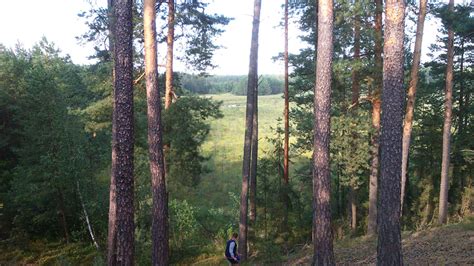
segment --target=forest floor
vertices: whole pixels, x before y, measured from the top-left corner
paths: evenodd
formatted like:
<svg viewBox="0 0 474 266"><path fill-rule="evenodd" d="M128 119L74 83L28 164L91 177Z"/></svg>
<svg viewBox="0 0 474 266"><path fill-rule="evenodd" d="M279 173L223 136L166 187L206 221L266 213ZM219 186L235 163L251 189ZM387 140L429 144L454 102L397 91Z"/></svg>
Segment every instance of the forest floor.
<svg viewBox="0 0 474 266"><path fill-rule="evenodd" d="M426 230L414 232L405 232L402 234L403 256L404 263L408 265L474 265L474 216L470 216L465 222L457 224L452 224L440 227L434 227ZM361 237L351 239L346 239L335 242L334 248L337 265L368 265L376 263L376 250L377 244L375 238ZM282 265L306 265L311 263L312 250L312 246L307 246L299 253L294 255L286 262Z"/></svg>
<svg viewBox="0 0 474 266"><path fill-rule="evenodd" d="M438 226L420 231L402 233L403 257L405 265L474 265L474 216L469 216L461 223ZM377 245L375 237L369 237L364 236L353 238L345 238L334 242L334 250L337 265L375 265L376 261L376 251ZM310 265L312 260L312 245L309 244L304 246L301 250L287 257L283 257L279 262L267 262L259 258L251 258L245 265ZM195 265L224 265L227 261L221 256L203 259L195 263Z"/></svg>
<svg viewBox="0 0 474 266"><path fill-rule="evenodd" d="M415 232L406 232L402 233L403 243L403 258L406 265L474 265L474 216L470 216L460 223L437 227ZM22 247L9 245L4 241L0 241L0 265L16 265L20 264L37 265L103 265L103 259L100 253L90 244L79 243L66 245L58 243L51 243L39 241L30 241ZM376 238L358 237L335 241L334 246L336 261L338 265L371 265L376 263ZM252 259L243 265L307 265L311 264L312 245L306 245L298 252L276 262L269 263L259 258ZM205 257L192 264L197 265L225 265L226 262L222 255Z"/></svg>

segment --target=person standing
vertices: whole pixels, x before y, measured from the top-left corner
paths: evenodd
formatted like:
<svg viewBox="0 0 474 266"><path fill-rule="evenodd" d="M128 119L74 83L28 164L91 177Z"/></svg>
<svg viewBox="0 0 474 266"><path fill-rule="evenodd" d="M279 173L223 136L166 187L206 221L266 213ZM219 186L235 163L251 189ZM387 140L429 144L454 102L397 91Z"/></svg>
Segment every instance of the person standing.
<svg viewBox="0 0 474 266"><path fill-rule="evenodd" d="M238 237L238 235L237 233L233 233L231 239L227 241L225 252L225 255L228 261L232 264L239 264L240 258L239 254L237 252L237 243L236 241Z"/></svg>

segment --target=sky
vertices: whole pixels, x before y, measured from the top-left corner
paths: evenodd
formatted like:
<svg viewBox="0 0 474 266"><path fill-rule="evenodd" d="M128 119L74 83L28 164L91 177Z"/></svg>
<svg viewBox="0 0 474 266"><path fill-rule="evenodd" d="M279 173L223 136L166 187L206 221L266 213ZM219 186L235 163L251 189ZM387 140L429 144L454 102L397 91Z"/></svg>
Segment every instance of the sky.
<svg viewBox="0 0 474 266"><path fill-rule="evenodd" d="M75 64L85 64L94 63L87 58L94 53L92 44L79 44L76 38L88 30L84 20L78 17L78 13L90 9L91 3L96 6L106 6L107 0L0 0L0 43L8 47L13 47L20 42L26 48L30 48L44 36L53 43L65 54L69 54ZM215 53L214 62L218 67L209 73L214 74L231 74L240 75L248 73L249 56L253 9L253 0L210 0L209 11L213 13L218 13L234 18L226 28L226 32L218 39L216 43L224 47ZM283 74L283 62L271 60L274 56L283 51L284 45L283 28L279 26L283 16L282 4L285 0L269 0L262 3L259 43L259 74ZM289 37L289 47L290 53L295 52L306 45L300 42L298 38L299 32L296 24L290 22ZM435 22L427 21L425 26L423 54L427 53L429 44L433 42L437 31ZM165 47L158 46L159 64L164 64L164 59ZM185 71L189 68L176 61L175 67L176 71Z"/></svg>

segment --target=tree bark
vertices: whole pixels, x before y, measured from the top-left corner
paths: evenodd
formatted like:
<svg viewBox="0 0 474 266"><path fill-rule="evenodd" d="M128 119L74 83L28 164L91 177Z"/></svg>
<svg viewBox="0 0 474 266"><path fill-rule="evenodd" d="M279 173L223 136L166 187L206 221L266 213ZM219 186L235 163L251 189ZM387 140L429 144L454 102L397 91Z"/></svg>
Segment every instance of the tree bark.
<svg viewBox="0 0 474 266"><path fill-rule="evenodd" d="M111 174L109 194L109 203L108 226L107 249L107 265L114 265L116 258L116 233L117 235L116 220L117 217L116 212L116 178L114 174ZM114 33L114 7L114 0L107 0L108 5L109 39L109 52L111 55L112 62L114 62ZM116 124L115 116L113 116L112 127L112 136L116 135ZM116 161L116 156L114 150L112 150L112 162ZM112 82L115 83L115 71L113 68L112 73ZM113 102L113 107L115 111L115 102ZM113 163L112 168L112 173L113 171L114 165Z"/></svg>
<svg viewBox="0 0 474 266"><path fill-rule="evenodd" d="M356 191L352 185L350 188L350 199L351 217L351 229L353 233L356 229L357 225L357 206L356 201L357 203L356 196Z"/></svg>
<svg viewBox="0 0 474 266"><path fill-rule="evenodd" d="M242 178L242 188L240 202L239 242L238 246L242 261L247 260L247 231L248 225L247 221L248 207L248 194L250 166L251 147L251 143L253 128L253 123L255 88L257 86L258 78L258 39L260 18L261 0L255 0L254 5L254 10L252 34L250 56L248 81L247 92L246 119L243 159Z"/></svg>
<svg viewBox="0 0 474 266"><path fill-rule="evenodd" d="M330 104L332 69L333 43L333 0L319 0L318 5L318 27L316 81L314 92L314 124L313 147L313 237L314 252L313 261L313 265L335 265L333 250L333 239L331 227L330 182L330 160L329 156L330 128Z"/></svg>
<svg viewBox="0 0 474 266"><path fill-rule="evenodd" d="M463 198L462 194L464 187L465 171L463 170L465 163L465 161L461 153L462 147L464 147L469 141L465 134L466 119L469 113L467 110L468 106L464 104L465 100L464 81L464 57L465 49L464 44L465 42L464 37L460 37L460 59L459 66L460 68L459 73L456 79L459 84L459 93L458 104L459 108L458 117L458 126L457 133L458 139L453 156L453 175L452 173L453 181L449 189L448 194L449 194L448 201L454 204L457 212L462 216L461 205Z"/></svg>
<svg viewBox="0 0 474 266"><path fill-rule="evenodd" d="M450 151L451 128L452 116L452 101L453 79L454 40L454 33L452 23L448 27L447 56L446 80L445 97L445 115L443 131L442 167L441 174L439 205L439 209L438 224L444 224L447 222L447 206L449 183L449 179ZM449 9L452 13L454 9L454 0L449 0Z"/></svg>
<svg viewBox="0 0 474 266"><path fill-rule="evenodd" d="M77 189L78 194L79 198L83 211L87 226L92 241L97 250L99 249L99 246L96 240L93 232L92 227L90 223L88 214L86 210L84 201L82 195L80 191L79 181L76 181Z"/></svg>
<svg viewBox="0 0 474 266"><path fill-rule="evenodd" d="M152 211L152 265L168 265L169 262L168 257L169 250L168 243L168 223L167 200L164 161L163 144L162 139L163 131L161 115L161 105L160 94L158 86L157 52L156 35L156 0L144 0L144 30L145 52L145 68L147 99L148 136L149 156L149 160L151 177L153 204Z"/></svg>
<svg viewBox="0 0 474 266"><path fill-rule="evenodd" d="M288 46L288 0L285 0L285 9L284 13L285 13L284 17L285 23L285 36L284 67L285 68L284 73L284 95L285 99L284 116L285 137L284 144L284 180L287 185L289 181L289 93L289 79Z"/></svg>
<svg viewBox="0 0 474 266"><path fill-rule="evenodd" d="M377 232L377 196L378 190L379 156L379 143L380 121L380 114L381 106L380 95L381 95L383 79L382 74L383 63L382 54L382 44L383 40L382 35L382 24L383 2L382 0L375 0L375 4L376 6L374 23L375 35L375 43L374 47L375 59L375 75L374 79L375 89L371 94L372 108L372 125L374 130L371 139L371 154L372 158L371 163L371 167L369 181L369 205L368 226L367 235L375 235Z"/></svg>
<svg viewBox="0 0 474 266"><path fill-rule="evenodd" d="M133 2L130 0L116 0L114 4L114 28L113 32L114 40L114 70L115 74L114 85L114 102L113 123L112 148L112 181L115 181L115 198L116 202L115 211L110 210L109 215L116 223L114 227L109 229L109 240L115 238L115 246L116 252L112 251L112 261L108 261L110 265L134 265L134 206L133 202L134 196L133 160L134 142L133 107L133 77L132 72L133 68L132 51L133 30L132 29L132 12ZM110 233L116 230L115 237Z"/></svg>
<svg viewBox="0 0 474 266"><path fill-rule="evenodd" d="M382 114L381 121L382 125L381 138L381 167L380 188L379 195L380 195L378 215L378 228L377 265L403 265L401 245L400 220L400 191L402 135L402 131L404 96L404 90L403 86L404 74L403 66L404 58L403 42L404 38L404 28L405 6L404 0L386 0L384 44L383 79L382 106Z"/></svg>
<svg viewBox="0 0 474 266"><path fill-rule="evenodd" d="M401 216L403 213L403 208L404 202L408 163L409 149L412 130L414 108L418 79L418 75L420 62L423 33L426 10L427 0L420 0L419 12L418 17L416 36L415 42L413 62L411 73L410 84L408 89L406 111L403 130L402 149L401 188Z"/></svg>
<svg viewBox="0 0 474 266"><path fill-rule="evenodd" d="M257 183L257 174L258 152L258 86L255 86L254 104L253 125L252 135L251 154L251 158L250 181L250 193L249 197L250 207L250 212L249 214L251 223L255 223L257 214L256 211L256 205Z"/></svg>
<svg viewBox="0 0 474 266"><path fill-rule="evenodd" d="M375 235L377 232L377 202L378 184L379 150L379 143L380 121L381 100L378 97L372 100L372 125L374 129L371 141L371 151L372 157L371 168L371 172L369 180L369 206L368 229L368 235Z"/></svg>
<svg viewBox="0 0 474 266"><path fill-rule="evenodd" d="M175 5L174 0L168 0L168 22L167 45L167 57L166 66L165 89L165 109L168 109L172 102L174 89L173 84L173 59L174 39L174 35L175 13Z"/></svg>

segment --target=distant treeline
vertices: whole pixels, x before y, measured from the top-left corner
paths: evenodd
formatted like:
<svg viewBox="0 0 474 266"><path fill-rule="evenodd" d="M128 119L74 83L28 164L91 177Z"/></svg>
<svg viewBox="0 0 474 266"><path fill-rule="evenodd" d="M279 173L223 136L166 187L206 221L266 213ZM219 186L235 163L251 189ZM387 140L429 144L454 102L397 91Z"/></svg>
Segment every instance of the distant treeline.
<svg viewBox="0 0 474 266"><path fill-rule="evenodd" d="M247 91L247 75L234 75L212 76L205 77L201 76L181 73L180 75L180 83L183 90L188 92L200 94L208 94L231 93L237 95L246 95ZM282 93L283 92L284 82L283 76L275 75L262 75L259 80L259 95L266 95Z"/></svg>

